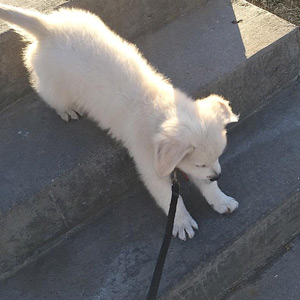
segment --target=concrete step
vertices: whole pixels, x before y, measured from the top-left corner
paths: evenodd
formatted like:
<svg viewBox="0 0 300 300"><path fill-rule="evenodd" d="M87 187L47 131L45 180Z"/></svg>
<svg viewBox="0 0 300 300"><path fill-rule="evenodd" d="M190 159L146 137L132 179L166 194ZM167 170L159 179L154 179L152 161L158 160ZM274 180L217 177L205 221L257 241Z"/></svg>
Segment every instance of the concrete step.
<svg viewBox="0 0 300 300"><path fill-rule="evenodd" d="M174 20L184 15L193 10L197 9L208 0L191 0L187 1L175 0L156 0L154 3L152 0L134 1L123 0L119 1L76 0L53 0L49 1L31 0L27 1L19 0L1 0L1 3L13 5L25 8L33 8L44 12L48 12L52 10L63 6L68 7L75 7L91 11L101 17L103 21L124 38L131 39L140 35L157 30ZM0 64L0 111L4 109L17 101L31 90L22 61L21 56L23 45L19 36L15 33L8 30L8 26L0 20L0 47L1 51Z"/></svg>
<svg viewBox="0 0 300 300"><path fill-rule="evenodd" d="M150 62L173 81L176 86L180 87L188 93L196 97L201 97L216 92L231 98L241 106L250 101L247 109L260 104L266 97L298 75L299 64L298 55L298 42L297 27L242 0L233 1L229 0L192 0L188 1L174 0L170 1L162 0L156 1L144 0L142 6L138 0L129 2L125 0L117 2L88 0L53 0L45 2L36 0L31 0L25 3L20 0L2 0L3 3L16 5L27 8L32 7L42 11L49 11L60 6L76 7L89 10L97 14L114 30L123 37L137 44ZM0 46L2 54L0 60L0 111L10 106L31 90L21 58L23 44L20 38L16 33L9 31L7 25L0 21ZM240 21L233 25L234 21Z"/></svg>
<svg viewBox="0 0 300 300"><path fill-rule="evenodd" d="M27 77L27 73L22 61L22 49L25 47L20 36L11 30L10 30L6 23L0 20L0 47L1 51L0 62L0 112L21 99L26 94L32 91ZM1 3L6 4L13 5L25 8L33 8L38 10L47 12L60 5L68 1L62 0L56 0L46 1L32 0L28 1L16 0L1 0Z"/></svg>
<svg viewBox="0 0 300 300"><path fill-rule="evenodd" d="M299 299L300 291L299 279L300 275L300 271L299 267L300 263L300 237L297 237L296 239L282 248L281 255L275 258L266 265L265 267L234 291L230 295L226 300L238 300L242 299L253 300L294 300Z"/></svg>
<svg viewBox="0 0 300 300"><path fill-rule="evenodd" d="M194 239L184 242L173 238L168 255L161 284L160 299L184 300L199 300L222 299L222 295L255 269L265 264L267 260L300 231L300 167L300 84L296 83L280 94L264 109L232 129L229 135L229 146L222 158L223 174L220 183L223 190L240 201L240 207L234 215L222 216L213 211L192 185L182 182L182 193L190 212L200 226ZM3 282L0 287L0 298L6 300L36 300L47 299L80 300L105 299L120 300L140 300L145 298L163 235L166 218L154 204L150 196L141 183L101 212L97 220L76 234L67 236L54 248L38 260L13 277Z"/></svg>
<svg viewBox="0 0 300 300"><path fill-rule="evenodd" d="M31 92L5 109L0 115L2 145L0 149L0 175L1 181L0 194L0 278L6 277L18 269L37 253L57 238L96 214L102 209L115 201L134 186L140 186L134 167L125 150L107 137L105 133L85 119L68 124L64 123ZM222 93L232 101L235 112L241 112L242 120L270 101L267 97L293 80L298 74L299 66L298 31L294 26L260 9L242 1L232 2L223 0L217 1L203 2L201 8L172 22L156 32L132 38L154 66L171 78L175 85L180 87L195 97L214 92ZM5 70L5 76L9 76L9 70ZM234 20L241 21L237 24L232 24Z"/></svg>

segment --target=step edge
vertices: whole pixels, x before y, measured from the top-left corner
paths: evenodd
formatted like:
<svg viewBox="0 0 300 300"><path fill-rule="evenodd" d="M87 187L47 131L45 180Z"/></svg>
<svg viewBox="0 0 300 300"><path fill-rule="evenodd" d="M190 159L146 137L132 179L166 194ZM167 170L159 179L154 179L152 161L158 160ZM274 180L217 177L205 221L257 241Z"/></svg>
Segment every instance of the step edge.
<svg viewBox="0 0 300 300"><path fill-rule="evenodd" d="M206 299L212 299L221 300L224 295L252 273L263 266L272 257L279 251L282 246L291 241L294 237L300 233L300 193L299 190L286 197L281 204L267 214L263 216L250 228L237 237L233 242L209 261L204 263L205 265L194 270L173 287L172 290L159 298L161 300L181 300L179 299L193 300L200 295ZM268 248L252 247L254 249L249 256L245 259L245 252L247 253L247 245L255 245L255 240L263 240L268 246ZM223 281L228 280L228 274L224 274L230 269L233 260L239 268L235 268L238 272L231 276L229 286L224 286ZM243 261L247 261L249 266L246 270L240 271L242 269ZM278 235L274 239L274 234L270 236L269 231L271 227ZM215 292L212 294L207 294L204 288L205 284L210 290ZM227 264L226 259L231 256L231 262ZM286 225L284 230L282 230L282 223ZM220 268L225 270L220 272ZM264 253L261 252L265 249ZM268 239L270 243L267 243Z"/></svg>

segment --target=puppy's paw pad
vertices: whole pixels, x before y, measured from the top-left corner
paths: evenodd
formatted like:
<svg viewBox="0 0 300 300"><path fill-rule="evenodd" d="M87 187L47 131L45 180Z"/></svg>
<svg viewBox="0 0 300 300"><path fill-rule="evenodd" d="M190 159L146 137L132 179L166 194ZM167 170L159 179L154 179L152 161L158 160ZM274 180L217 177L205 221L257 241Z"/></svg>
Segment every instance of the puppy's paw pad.
<svg viewBox="0 0 300 300"><path fill-rule="evenodd" d="M238 208L239 204L234 198L227 196L222 200L222 202L213 205L214 210L221 214L226 214L234 212L237 208Z"/></svg>
<svg viewBox="0 0 300 300"><path fill-rule="evenodd" d="M186 241L188 237L190 239L194 237L195 233L194 229L198 230L198 226L194 219L188 213L184 215L176 215L174 223L173 231L173 235L174 237L178 236L180 239Z"/></svg>

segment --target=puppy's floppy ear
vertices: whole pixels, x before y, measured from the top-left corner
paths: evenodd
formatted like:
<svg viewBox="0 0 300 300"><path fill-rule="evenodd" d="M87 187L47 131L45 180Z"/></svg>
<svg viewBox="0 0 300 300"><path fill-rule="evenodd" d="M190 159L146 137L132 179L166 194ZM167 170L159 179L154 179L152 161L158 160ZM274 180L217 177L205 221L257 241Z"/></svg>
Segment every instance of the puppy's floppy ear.
<svg viewBox="0 0 300 300"><path fill-rule="evenodd" d="M190 153L195 150L192 146L188 146L183 142L175 140L163 134L160 133L155 136L154 141L154 159L155 169L158 175L162 177L169 175L183 158L186 154Z"/></svg>
<svg viewBox="0 0 300 300"><path fill-rule="evenodd" d="M217 114L225 126L230 123L237 122L238 122L239 118L239 116L233 113L230 105L229 101L228 101L224 99L220 96L216 95L210 95L207 99L207 100L212 101L215 111L216 109Z"/></svg>

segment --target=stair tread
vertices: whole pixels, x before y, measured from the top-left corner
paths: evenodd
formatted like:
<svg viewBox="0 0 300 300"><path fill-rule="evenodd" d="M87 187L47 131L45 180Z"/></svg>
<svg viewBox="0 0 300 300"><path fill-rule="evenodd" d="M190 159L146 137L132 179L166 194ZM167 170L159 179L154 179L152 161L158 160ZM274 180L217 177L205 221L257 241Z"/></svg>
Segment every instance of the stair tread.
<svg viewBox="0 0 300 300"><path fill-rule="evenodd" d="M276 97L271 104L234 128L230 131L228 147L221 160L223 175L220 181L220 185L224 192L236 198L241 203L238 211L232 215L222 216L214 212L195 189L188 183L182 183L182 194L192 215L199 224L199 230L193 240L183 242L177 239L172 240L161 284L161 292L166 293L192 276L196 276L217 254L222 252L255 224L285 202L286 198L299 191L300 183L300 173L299 169L300 159L300 88L298 82ZM77 234L71 237L36 262L1 284L0 289L1 298L6 300L15 299L29 300L34 299L118 299L144 299L146 294L163 235L166 218L155 206L149 195L140 182L132 191L125 194L116 202L102 212L98 220ZM249 247L259 247L259 245L249 245ZM240 267L232 265L232 269Z"/></svg>
<svg viewBox="0 0 300 300"><path fill-rule="evenodd" d="M60 236L113 202L133 185L142 186L134 170L134 166L125 149L109 138L106 133L84 118L78 122L66 124L32 92L13 105L4 97L1 108L9 107L0 113L1 130L0 139L6 142L1 144L0 151L1 158L0 165L0 223L2 228L0 254L0 279L16 269L40 247ZM185 12L183 16L160 29L132 39L153 65L170 78L174 85L181 88L189 94L198 97L215 92L220 93L231 100L235 112L241 113L241 119L254 112L256 108L266 102L266 97L291 81L298 73L299 68L298 51L298 34L295 26L242 0L231 3L230 0L204 1L190 4L198 8L189 14L177 6L176 13ZM257 137L251 142L244 141L243 146L236 142L223 158L224 161L234 159L238 161L243 151L254 147L256 143L261 152L252 152L252 160L258 160L261 154L268 156L263 142ZM228 162L223 165L224 172L228 170L231 180L222 179L229 194L236 194L236 181L247 187L248 183ZM7 82L14 84L0 83L10 90L9 95L16 97L15 92L25 93L20 90L21 78L26 79L8 60L3 60L3 72L7 74L7 67L21 77ZM258 180L266 189L272 177L270 170L276 172L276 165L268 161L271 167L265 168L261 164L257 171L263 177ZM200 197L196 191L186 197L191 199L191 207L205 206L210 211L205 203L197 206L193 200ZM290 182L285 168L277 177L296 186L298 182ZM6 47L10 57L16 53L3 39L1 45ZM267 143L273 143L274 133L271 127L266 133L268 137ZM248 161L243 165L252 174L253 163ZM5 37L13 44L17 36L11 33ZM287 154L280 148L276 148L273 155ZM290 185L282 187L280 191L285 195ZM239 135L234 133L233 140L244 136L242 131ZM277 205L275 193L270 199ZM108 9L103 15L110 17ZM240 21L236 25L231 22L235 20ZM118 14L118 9L114 6L114 12ZM121 22L116 28L123 28ZM146 9L152 11L156 6ZM295 169L291 175L298 174ZM97 12L103 6L97 6ZM100 194L102 201L97 201ZM187 10L192 9L189 4Z"/></svg>
<svg viewBox="0 0 300 300"><path fill-rule="evenodd" d="M201 8L192 13L187 17L180 18L167 25L157 32L138 37L135 41L144 55L156 68L170 79L172 83L194 97L203 96L203 90L210 93L215 91L206 91L205 88L215 81L230 73L237 68L243 67L248 60L289 33L295 30L296 26L244 1L234 1L222 0L220 1L211 1ZM240 21L233 25L232 21Z"/></svg>
<svg viewBox="0 0 300 300"><path fill-rule="evenodd" d="M30 94L21 101L1 114L1 140L5 141L0 150L0 156L5 159L0 159L0 177L1 185L0 192L2 201L0 201L0 211L4 213L16 205L38 192L46 186L54 182L57 178L72 170L82 163L86 163L96 157L100 160L108 160L112 155L117 154L119 150L119 146L107 136L106 132L99 130L95 124L85 118L83 118L78 121L71 121L67 124L51 109L44 104L36 94Z"/></svg>
<svg viewBox="0 0 300 300"><path fill-rule="evenodd" d="M135 39L137 45L153 65L171 79L175 86L183 89L188 93L196 96L212 82L237 68L251 57L246 57L245 52L257 53L284 35L294 30L294 26L268 13L248 4L245 10L243 1L232 4L228 1L222 0L217 3L213 1L202 8L206 11L198 10L187 17L181 18L167 25L159 31ZM38 97L34 94L30 94L7 110L0 114L1 123L5 127L0 133L1 139L6 141L0 153L7 159L0 161L0 176L4 183L0 191L0 197L5 199L0 205L0 211L4 212L46 186L51 184L53 179L71 170L76 164L86 161L97 153L115 151L116 144L106 137L104 132L100 130L86 120L65 125L49 108L38 102ZM232 99L235 111L240 112L246 104ZM268 38L264 37L259 30L253 30L257 27L264 29L267 33ZM243 18L242 24L232 24L230 20ZM253 21L253 14L260 15L259 19L255 18L256 26ZM10 150L20 146L18 153ZM251 49L254 40L257 48ZM16 181L19 187L12 189ZM247 38L243 41L244 32ZM248 37L250 30L252 38Z"/></svg>

